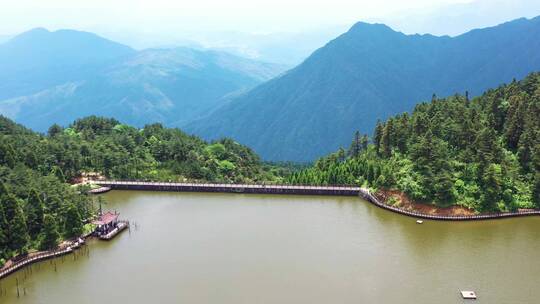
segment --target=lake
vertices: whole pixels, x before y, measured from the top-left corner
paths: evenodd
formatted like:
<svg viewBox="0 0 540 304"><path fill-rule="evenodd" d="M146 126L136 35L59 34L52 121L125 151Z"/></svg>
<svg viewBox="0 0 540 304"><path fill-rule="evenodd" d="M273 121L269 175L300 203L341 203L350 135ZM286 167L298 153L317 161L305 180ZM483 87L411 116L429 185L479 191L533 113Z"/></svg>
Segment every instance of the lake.
<svg viewBox="0 0 540 304"><path fill-rule="evenodd" d="M0 303L232 303L463 303L458 290L474 290L480 298L474 303L536 303L540 297L540 217L519 218L476 222L439 222L425 221L423 225L416 224L415 219L385 211L355 197L289 196L113 191L103 195L108 202L103 208L120 211L122 217L138 224L109 242L94 240L89 241L87 254L70 255L33 265L31 270L20 271L0 282L4 294L0 298ZM16 278L20 283L21 298L16 297Z"/></svg>

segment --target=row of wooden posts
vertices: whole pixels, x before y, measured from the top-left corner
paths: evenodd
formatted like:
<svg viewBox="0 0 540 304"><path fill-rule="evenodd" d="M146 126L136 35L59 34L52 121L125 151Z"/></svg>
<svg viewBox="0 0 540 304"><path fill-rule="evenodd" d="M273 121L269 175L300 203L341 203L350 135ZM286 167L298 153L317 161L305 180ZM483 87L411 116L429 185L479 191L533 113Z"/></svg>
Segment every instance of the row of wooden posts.
<svg viewBox="0 0 540 304"><path fill-rule="evenodd" d="M181 183L159 182L135 181L94 181L93 183L112 189L125 190L173 191L182 192L213 192L236 193L280 194L326 195L349 196L359 196L371 203L384 209L407 216L431 220L459 221L474 220L482 220L515 217L540 215L540 210L531 210L512 212L497 213L473 215L434 215L421 213L404 209L389 205L379 199L367 189L356 186L346 185L321 185L317 186L311 185L286 185L264 184L234 184L212 183Z"/></svg>
<svg viewBox="0 0 540 304"><path fill-rule="evenodd" d="M0 279L6 277L20 270L24 270L22 273L22 277L17 276L15 279L15 285L17 296L18 297L27 295L27 290L24 284L29 274L32 274L35 268L40 269L42 264L37 262L43 261L48 259L50 260L49 264L53 267L55 272L57 272L57 263L58 259L55 259L61 257L60 261L63 263L65 261L67 254L72 253L73 259L75 262L81 256L89 258L90 254L89 246L85 245L81 245L80 247L74 248L70 247L42 253L33 256L16 263L5 269L0 272ZM8 294L8 290L2 285L2 281L0 280L0 299Z"/></svg>

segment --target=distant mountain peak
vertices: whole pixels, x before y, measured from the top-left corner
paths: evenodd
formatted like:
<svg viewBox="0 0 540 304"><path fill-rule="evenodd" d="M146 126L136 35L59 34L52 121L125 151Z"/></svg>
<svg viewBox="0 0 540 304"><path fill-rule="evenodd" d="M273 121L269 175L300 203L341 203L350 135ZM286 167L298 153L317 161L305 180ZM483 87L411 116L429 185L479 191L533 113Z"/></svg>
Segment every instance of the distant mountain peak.
<svg viewBox="0 0 540 304"><path fill-rule="evenodd" d="M540 69L539 39L540 25L536 20L518 21L513 25L482 29L456 37L424 35L406 35L382 24L357 23L346 33L338 37L316 51L300 65L282 76L263 84L232 100L210 115L188 126L188 130L212 140L226 136L253 147L266 160L312 161L318 157L350 144L350 136L357 130L370 134L378 118L384 119L390 115L411 110L417 102L428 100L434 92L439 96L448 96L458 92L468 91L473 96L491 87L523 77L529 73Z"/></svg>
<svg viewBox="0 0 540 304"><path fill-rule="evenodd" d="M113 45L123 48L127 51L129 50L134 51L129 47L124 45L110 40L90 32L67 29L61 29L53 31L49 31L48 29L41 27L37 27L17 35L7 42L10 44L21 44L26 45L29 43L41 45L44 47L53 47L56 45L60 45L64 46L78 44L83 44L89 47L99 44L112 46Z"/></svg>
<svg viewBox="0 0 540 304"><path fill-rule="evenodd" d="M41 27L37 27L21 33L15 36L10 40L11 42L16 41L22 40L39 39L43 37L47 36L51 34L51 32L45 28Z"/></svg>
<svg viewBox="0 0 540 304"><path fill-rule="evenodd" d="M49 33L51 32L47 29L43 27L37 27L32 29L31 29L23 33L23 34L26 33Z"/></svg>
<svg viewBox="0 0 540 304"><path fill-rule="evenodd" d="M119 58L123 58L132 55L135 51L129 47L98 36L91 33L67 30L61 30L52 32L44 28L35 28L18 35L0 45L0 99L29 95L63 83L80 80L95 72L105 68L112 62L116 62Z"/></svg>
<svg viewBox="0 0 540 304"><path fill-rule="evenodd" d="M350 28L349 32L358 33L372 34L391 33L397 33L397 32L385 24L377 23L357 22Z"/></svg>

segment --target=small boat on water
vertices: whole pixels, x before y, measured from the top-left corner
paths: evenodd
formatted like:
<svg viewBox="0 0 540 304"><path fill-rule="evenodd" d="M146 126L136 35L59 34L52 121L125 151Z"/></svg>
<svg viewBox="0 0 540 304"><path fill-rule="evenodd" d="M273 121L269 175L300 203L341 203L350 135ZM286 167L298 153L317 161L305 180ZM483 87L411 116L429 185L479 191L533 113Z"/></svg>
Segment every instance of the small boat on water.
<svg viewBox="0 0 540 304"><path fill-rule="evenodd" d="M474 300L477 299L477 296L475 292L473 291L460 291L463 298L466 299L470 299Z"/></svg>
<svg viewBox="0 0 540 304"><path fill-rule="evenodd" d="M423 220L417 220L416 223L419 224L423 224Z"/></svg>

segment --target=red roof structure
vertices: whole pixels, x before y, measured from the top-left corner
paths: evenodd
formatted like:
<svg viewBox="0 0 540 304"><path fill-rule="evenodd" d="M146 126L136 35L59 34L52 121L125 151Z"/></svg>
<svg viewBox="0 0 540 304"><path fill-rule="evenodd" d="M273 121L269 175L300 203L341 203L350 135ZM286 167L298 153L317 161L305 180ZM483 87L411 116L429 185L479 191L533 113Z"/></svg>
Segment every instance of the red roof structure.
<svg viewBox="0 0 540 304"><path fill-rule="evenodd" d="M93 221L92 223L96 225L106 225L118 219L119 214L116 214L109 211L101 215L100 216L98 219Z"/></svg>

